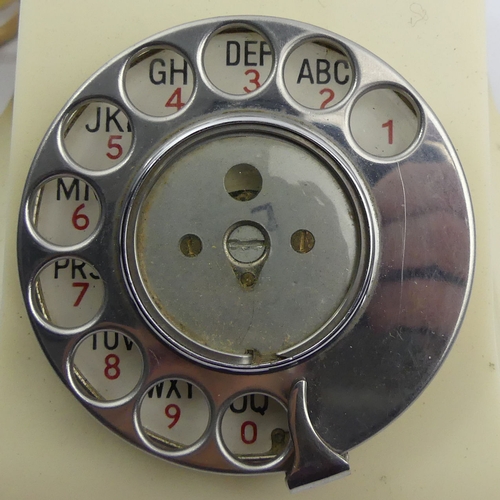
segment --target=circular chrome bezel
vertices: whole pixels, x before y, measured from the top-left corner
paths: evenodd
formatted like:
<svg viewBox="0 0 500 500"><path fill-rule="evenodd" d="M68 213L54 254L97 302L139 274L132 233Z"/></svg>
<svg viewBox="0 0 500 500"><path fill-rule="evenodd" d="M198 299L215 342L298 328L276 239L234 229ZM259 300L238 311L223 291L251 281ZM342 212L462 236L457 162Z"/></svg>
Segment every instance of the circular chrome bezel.
<svg viewBox="0 0 500 500"><path fill-rule="evenodd" d="M163 339L194 361L232 371L243 371L247 372L281 368L295 364L312 355L330 342L335 336L344 331L351 320L356 316L374 283L377 266L376 260L379 246L376 221L376 214L370 204L369 193L349 161L320 138L306 130L280 120L247 115L223 118L199 124L167 142L146 161L138 179L134 182L128 202L123 225L123 257L124 273L128 280L129 292L134 298L154 331ZM151 189L165 170L187 151L208 140L231 136L248 136L253 134L271 136L295 143L319 159L341 186L352 205L352 217L358 236L359 246L355 272L344 300L322 327L292 347L276 353L276 361L253 363L250 355L239 355L217 351L195 340L183 332L168 319L168 305L164 305L164 310L156 304L143 279L139 262L143 258L137 255L138 219L145 201Z"/></svg>

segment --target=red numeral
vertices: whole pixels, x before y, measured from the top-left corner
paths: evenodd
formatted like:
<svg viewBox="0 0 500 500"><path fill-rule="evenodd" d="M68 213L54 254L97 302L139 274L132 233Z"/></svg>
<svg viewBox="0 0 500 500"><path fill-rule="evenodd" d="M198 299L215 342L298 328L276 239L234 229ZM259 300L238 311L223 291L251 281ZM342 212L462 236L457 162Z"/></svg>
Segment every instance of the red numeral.
<svg viewBox="0 0 500 500"><path fill-rule="evenodd" d="M117 150L114 154L110 152L106 153L107 157L113 160L115 160L121 157L123 153L123 150L122 145L115 141L122 139L122 135L111 135L108 140L107 147L111 150Z"/></svg>
<svg viewBox="0 0 500 500"><path fill-rule="evenodd" d="M121 372L119 367L120 359L116 354L110 354L105 357L105 366L104 373L105 377L110 380L114 380L119 377Z"/></svg>
<svg viewBox="0 0 500 500"><path fill-rule="evenodd" d="M244 444L254 444L257 439L257 426L254 422L250 421L245 421L241 426L241 438ZM250 432L248 433L251 435L247 437L247 429L250 428Z"/></svg>
<svg viewBox="0 0 500 500"><path fill-rule="evenodd" d="M382 124L382 128L387 128L388 130L388 144L393 144L393 120L391 119L389 119L386 123Z"/></svg>
<svg viewBox="0 0 500 500"><path fill-rule="evenodd" d="M175 90L166 102L165 107L173 107L177 109L177 111L178 111L186 104L182 102L181 92L181 88L179 87L175 89Z"/></svg>
<svg viewBox="0 0 500 500"><path fill-rule="evenodd" d="M178 405L174 404L170 404L166 406L165 411L165 415L173 421L168 425L168 428L173 428L179 420L181 413L181 411Z"/></svg>
<svg viewBox="0 0 500 500"><path fill-rule="evenodd" d="M80 230L86 230L89 225L90 221L88 216L79 212L84 208L85 208L85 204L80 204L75 210L72 216L72 223L75 229Z"/></svg>
<svg viewBox="0 0 500 500"><path fill-rule="evenodd" d="M334 91L332 89L328 88L324 88L319 91L320 95L327 94L328 94L328 97L321 103L320 108L321 109L325 109L328 104L334 99L335 95Z"/></svg>
<svg viewBox="0 0 500 500"><path fill-rule="evenodd" d="M89 283L87 282L73 282L72 285L74 287L81 287L81 290L76 300L73 305L74 307L78 307L80 304L89 287Z"/></svg>
<svg viewBox="0 0 500 500"><path fill-rule="evenodd" d="M246 76L251 75L255 76L251 80L250 78L249 83L253 84L255 87L251 89L246 86L243 89L247 94L256 90L261 86L260 79L260 74L257 70L253 69L248 69L245 73Z"/></svg>

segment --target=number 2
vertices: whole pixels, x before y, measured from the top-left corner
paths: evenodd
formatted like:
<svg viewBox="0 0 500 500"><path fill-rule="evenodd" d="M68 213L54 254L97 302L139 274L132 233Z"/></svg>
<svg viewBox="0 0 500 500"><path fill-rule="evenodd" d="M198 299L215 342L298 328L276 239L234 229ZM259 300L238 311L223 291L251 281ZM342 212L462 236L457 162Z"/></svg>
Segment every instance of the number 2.
<svg viewBox="0 0 500 500"><path fill-rule="evenodd" d="M319 91L320 95L326 94L327 92L328 96L322 103L321 102L320 109L325 109L327 105L328 104L334 99L335 95L334 91L332 89L328 88L324 88Z"/></svg>

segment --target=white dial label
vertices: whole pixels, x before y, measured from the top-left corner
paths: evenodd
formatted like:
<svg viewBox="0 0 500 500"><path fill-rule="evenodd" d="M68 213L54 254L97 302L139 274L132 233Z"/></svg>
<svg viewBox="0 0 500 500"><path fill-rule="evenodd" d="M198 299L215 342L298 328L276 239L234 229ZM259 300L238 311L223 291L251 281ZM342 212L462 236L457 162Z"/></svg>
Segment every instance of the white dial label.
<svg viewBox="0 0 500 500"><path fill-rule="evenodd" d="M288 58L285 65L284 76L286 88L295 101L306 107L319 110L329 108L337 104L345 97L352 86L353 80L353 72L349 58L340 51L325 44L314 42L306 42L295 49Z"/></svg>
<svg viewBox="0 0 500 500"><path fill-rule="evenodd" d="M100 218L100 204L94 191L89 184L75 177L66 176L53 179L43 184L38 190L35 197L30 206L30 214L33 225L38 234L47 241L54 244L67 246L80 243L89 237L94 231Z"/></svg>
<svg viewBox="0 0 500 500"><path fill-rule="evenodd" d="M261 394L250 394L237 398L230 406L224 415L222 422L222 436L225 444L229 451L243 460L250 455L263 455L270 459L274 459L283 452L288 441L288 421L286 409L274 398Z"/></svg>
<svg viewBox="0 0 500 500"><path fill-rule="evenodd" d="M209 420L209 406L206 398L199 388L186 381L174 379L164 379L148 390L142 401L140 408L140 422L143 429L148 438L157 444L162 444L175 449L181 449L191 445L201 438L207 427Z"/></svg>
<svg viewBox="0 0 500 500"><path fill-rule="evenodd" d="M390 157L403 153L413 144L419 132L420 126L420 121L417 109L410 97L390 88L377 88L366 93L356 102L351 112L350 125L352 135L360 147L370 154L381 157Z"/></svg>
<svg viewBox="0 0 500 500"><path fill-rule="evenodd" d="M125 82L126 91L133 105L148 115L161 117L171 115L181 110L189 100L192 94L194 85L194 78L191 66L183 56L171 48L152 48L141 52L131 60L130 66L126 73Z"/></svg>
<svg viewBox="0 0 500 500"><path fill-rule="evenodd" d="M128 118L122 110L115 105L102 101L94 101L83 104L71 114L64 129L63 140L64 145L70 157L80 166L88 169L97 171L109 169L123 161L129 152L132 141L132 130Z"/></svg>
<svg viewBox="0 0 500 500"><path fill-rule="evenodd" d="M35 279L34 289L35 301L41 314L48 322L57 327L66 328L74 328L84 325L94 318L101 307L104 299L104 286L101 278L95 268L86 262L73 258L61 258L51 263L42 269Z"/></svg>
<svg viewBox="0 0 500 500"><path fill-rule="evenodd" d="M245 95L257 90L267 81L273 66L273 53L268 43L262 35L249 29L235 29L221 32L211 38L204 52L204 67L208 77L218 89L229 94L238 95Z"/></svg>
<svg viewBox="0 0 500 500"><path fill-rule="evenodd" d="M72 364L72 374L80 389L92 398L98 400L112 401L126 396L132 392L140 380L143 370L143 359L140 351L135 342L125 335L115 331L101 331L92 334L84 339L77 347Z"/></svg>

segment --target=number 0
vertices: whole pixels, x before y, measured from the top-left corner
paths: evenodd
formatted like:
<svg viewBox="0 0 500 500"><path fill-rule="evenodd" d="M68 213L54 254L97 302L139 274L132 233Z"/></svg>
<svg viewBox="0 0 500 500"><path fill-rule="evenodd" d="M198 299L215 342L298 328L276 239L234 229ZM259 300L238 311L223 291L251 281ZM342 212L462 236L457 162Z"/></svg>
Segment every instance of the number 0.
<svg viewBox="0 0 500 500"><path fill-rule="evenodd" d="M243 443L248 444L252 444L256 442L257 438L257 426L255 422L249 421L245 421L241 426L241 439ZM250 430L247 434L247 428L250 428Z"/></svg>

